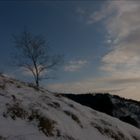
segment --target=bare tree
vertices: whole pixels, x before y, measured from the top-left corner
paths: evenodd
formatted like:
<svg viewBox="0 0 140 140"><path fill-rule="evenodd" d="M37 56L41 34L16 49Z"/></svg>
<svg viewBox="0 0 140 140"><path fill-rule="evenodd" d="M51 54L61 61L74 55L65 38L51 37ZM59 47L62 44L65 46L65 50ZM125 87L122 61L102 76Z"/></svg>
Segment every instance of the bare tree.
<svg viewBox="0 0 140 140"><path fill-rule="evenodd" d="M14 43L17 50L15 55L17 56L15 58L16 62L16 66L24 68L26 70L32 74L34 78L37 89L38 88L40 84L40 80L45 79L43 78L48 78L48 72L49 70L53 70L55 68L60 64L62 60L62 56L58 55L50 55L49 48L45 41L43 37L39 35L37 36L32 35L30 32L26 31L25 31L18 35L19 36L14 36Z"/></svg>

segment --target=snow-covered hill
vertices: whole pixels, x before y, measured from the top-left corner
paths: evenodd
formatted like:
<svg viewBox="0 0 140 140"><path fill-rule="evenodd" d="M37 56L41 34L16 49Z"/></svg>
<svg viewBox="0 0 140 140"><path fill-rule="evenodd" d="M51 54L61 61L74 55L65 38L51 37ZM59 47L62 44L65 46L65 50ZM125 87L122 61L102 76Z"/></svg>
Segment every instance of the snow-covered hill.
<svg viewBox="0 0 140 140"><path fill-rule="evenodd" d="M49 92L43 88L38 91L32 85L17 81L7 77L0 75L0 140L140 140L140 130L115 118L113 118L103 113L100 113L94 110L87 107L81 105L62 96L59 96Z"/></svg>

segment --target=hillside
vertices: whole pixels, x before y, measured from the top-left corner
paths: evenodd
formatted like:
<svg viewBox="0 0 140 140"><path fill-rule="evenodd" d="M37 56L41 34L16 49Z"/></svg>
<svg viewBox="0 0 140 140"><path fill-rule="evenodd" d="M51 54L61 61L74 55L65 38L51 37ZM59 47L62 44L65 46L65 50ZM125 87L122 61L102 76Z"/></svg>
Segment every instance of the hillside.
<svg viewBox="0 0 140 140"><path fill-rule="evenodd" d="M40 90L36 90L33 85L18 81L2 75L0 75L0 127L0 140L51 140L109 140L140 140L140 130L115 118L109 116L103 113L101 113L90 108L79 104L75 102L60 95L53 94L42 88Z"/></svg>
<svg viewBox="0 0 140 140"><path fill-rule="evenodd" d="M62 94L62 95L67 97L81 104L92 108L93 109L97 110L101 112L103 112L114 117L118 118L123 121L133 125L139 128L140 128L140 102L129 99L126 99L115 95L105 94L101 94L97 93L99 94L77 94L79 95L71 94Z"/></svg>

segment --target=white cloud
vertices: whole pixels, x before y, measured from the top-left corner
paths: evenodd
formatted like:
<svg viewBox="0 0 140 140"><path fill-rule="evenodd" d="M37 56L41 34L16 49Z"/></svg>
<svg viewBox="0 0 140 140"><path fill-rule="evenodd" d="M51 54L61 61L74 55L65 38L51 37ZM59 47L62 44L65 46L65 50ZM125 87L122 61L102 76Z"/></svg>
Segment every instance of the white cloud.
<svg viewBox="0 0 140 140"><path fill-rule="evenodd" d="M59 92L71 92L75 93L98 92L108 92L119 95L125 97L140 100L140 56L140 26L140 2L137 0L130 1L126 0L121 1L121 0L115 1L109 1L104 4L99 11L92 12L88 13L88 11L80 8L78 12L86 19L87 24L93 24L97 22L102 22L106 30L106 43L111 44L111 49L107 54L101 58L102 66L100 66L100 70L104 72L104 77L95 79L94 76L89 79L86 79L82 81L78 81L67 83L61 83L48 85L49 89ZM84 59L79 61L71 61L65 66L64 70L74 72L72 71L77 71L84 67L88 63Z"/></svg>
<svg viewBox="0 0 140 140"><path fill-rule="evenodd" d="M100 86L101 88L110 89L110 87L114 87L116 89L124 89L117 93L124 97L139 99L140 101L140 92L139 94L140 86L140 3L138 0L128 1L130 0L126 0L120 1L122 0L110 1L108 0L108 2L104 3L99 11L90 12L90 13L85 15L88 16L85 18L87 23L94 24L95 22L99 22L103 23L106 30L106 34L107 38L106 42L111 46L111 50L104 56L103 56L101 61L102 65L100 66L100 70L104 72L104 73L107 77L103 80L102 78L101 83L105 84L101 84L97 82Z"/></svg>
<svg viewBox="0 0 140 140"><path fill-rule="evenodd" d="M79 60L75 61L70 61L64 68L65 71L73 72L78 71L82 68L85 67L88 62L85 60Z"/></svg>
<svg viewBox="0 0 140 140"><path fill-rule="evenodd" d="M112 13L109 11L112 11L113 7L108 4L108 2L104 3L99 12L99 10L97 11L92 12L94 13L89 13L88 17L87 18L87 23L89 24L93 24L93 23L101 21L106 19L106 15L110 15Z"/></svg>
<svg viewBox="0 0 140 140"><path fill-rule="evenodd" d="M78 12L81 16L85 14L85 10L83 8L79 7L77 9L77 14Z"/></svg>
<svg viewBox="0 0 140 140"><path fill-rule="evenodd" d="M106 22L107 23L106 26L108 32L112 39L113 38L115 40L117 39L116 43L111 47L114 49L104 56L102 60L104 64L104 66L103 66L105 70L111 72L110 70L112 69L112 72L118 71L123 72L124 76L126 71L128 71L132 73L140 71L140 65L139 67L140 61L140 55L139 57L140 51L140 46L139 48L140 40L139 38L140 34L140 17L139 19L140 11L140 3L136 2L124 1L123 2L119 1L114 1L109 4L113 7L115 7L116 12L115 16L111 17L108 18Z"/></svg>
<svg viewBox="0 0 140 140"><path fill-rule="evenodd" d="M110 12L112 8L108 3L109 2L103 2L103 5L101 5L101 8L96 10L95 12L95 9L93 13L93 9L91 7L85 8L87 7L79 7L77 8L77 12L80 16L81 18L82 16L83 20L84 18L87 24L92 24L96 22L98 22L105 19L107 14L108 15L112 12Z"/></svg>
<svg viewBox="0 0 140 140"><path fill-rule="evenodd" d="M139 76L140 74L140 46L139 48L140 41L139 36L140 38L140 17L139 19L140 11L140 2L135 0L134 1L122 0L124 1L117 0L119 1L108 1L103 4L100 10L89 13L87 18L86 18L89 23L101 22L105 25L107 37L107 41L105 41L111 45L111 51L106 54L102 59L103 65L101 66L101 70L107 71L109 75L112 76L117 74L118 78L120 75L122 79L122 75L123 76L125 80L128 76L133 78L133 76Z"/></svg>
<svg viewBox="0 0 140 140"><path fill-rule="evenodd" d="M116 87L116 86L124 88L125 89L121 91L117 94L127 97L140 100L140 96L139 92L140 88L140 48L139 43L140 45L140 38L139 40L140 34L140 17L139 19L140 11L140 2L136 1L130 1L124 0L123 2L121 1L111 1L109 5L113 7L111 12L115 11L115 15L113 16L105 15L107 16L105 24L106 29L110 37L115 42L111 44L113 49L109 52L102 58L103 66L101 66L101 70L105 71L111 79L110 83Z"/></svg>

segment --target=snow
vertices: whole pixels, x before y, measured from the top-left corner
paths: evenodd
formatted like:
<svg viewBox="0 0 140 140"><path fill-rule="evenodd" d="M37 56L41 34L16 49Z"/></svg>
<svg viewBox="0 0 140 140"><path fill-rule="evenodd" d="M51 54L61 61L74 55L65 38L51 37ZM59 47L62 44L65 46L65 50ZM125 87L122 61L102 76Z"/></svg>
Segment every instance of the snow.
<svg viewBox="0 0 140 140"><path fill-rule="evenodd" d="M81 105L64 97L53 94L42 88L42 89L38 91L32 87L29 87L28 84L0 75L0 109L1 107L0 114L0 136L4 137L7 140L33 140L31 139L38 140L94 140L92 139L99 140L136 140L140 140L140 130L115 118L99 112L87 107ZM13 105L17 105L16 107L22 108L26 112L28 116L33 110L39 112L40 115L44 117L54 121L54 127L52 130L52 135L47 135L42 131L38 127L39 120L35 119L31 121L26 117L26 113L24 117L17 116L13 119L10 115L14 112L8 112L8 108L15 106Z"/></svg>

